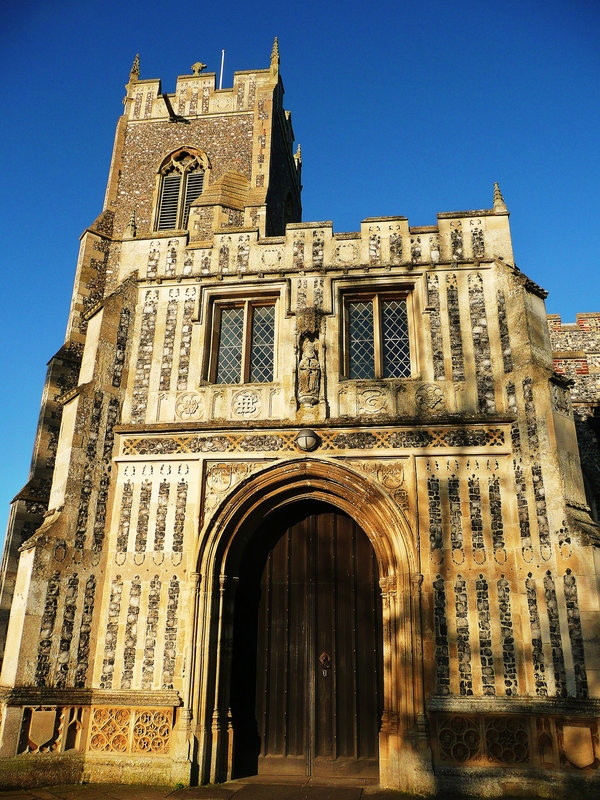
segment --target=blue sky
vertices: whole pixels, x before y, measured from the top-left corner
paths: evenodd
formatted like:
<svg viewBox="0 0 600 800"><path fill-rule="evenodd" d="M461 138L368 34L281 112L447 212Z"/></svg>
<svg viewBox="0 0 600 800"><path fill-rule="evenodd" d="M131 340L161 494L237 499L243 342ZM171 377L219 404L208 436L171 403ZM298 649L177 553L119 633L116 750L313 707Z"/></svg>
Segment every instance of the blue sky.
<svg viewBox="0 0 600 800"><path fill-rule="evenodd" d="M304 221L332 219L336 231L357 230L362 217L402 214L414 225L435 224L437 212L491 207L493 180L498 180L509 208L516 261L521 269L550 292L546 307L571 322L578 311L600 311L598 229L600 214L599 102L600 50L600 4L595 0L475 2L323 2L197 3L23 0L0 11L2 38L0 50L4 191L0 193L0 212L5 223L0 258L3 280L0 300L5 334L1 357L1 419L0 536L5 527L9 502L27 478L46 363L63 341L81 231L101 212L115 128L131 63L140 51L142 78L162 78L164 90L173 91L177 74L190 74L190 65L199 59L218 72L221 48L226 50L224 86L231 86L233 71L267 67L274 35L279 37L286 107L291 109L296 139L302 145Z"/></svg>

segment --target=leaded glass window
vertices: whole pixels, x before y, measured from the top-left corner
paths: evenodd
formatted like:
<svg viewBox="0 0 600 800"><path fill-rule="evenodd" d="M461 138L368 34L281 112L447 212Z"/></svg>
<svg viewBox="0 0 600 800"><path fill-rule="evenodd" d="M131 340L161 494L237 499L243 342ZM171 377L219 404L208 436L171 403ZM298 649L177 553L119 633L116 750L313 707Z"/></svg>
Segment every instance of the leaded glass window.
<svg viewBox="0 0 600 800"><path fill-rule="evenodd" d="M402 378L411 376L411 364L406 297L391 296L384 294L374 294L367 297L346 300L346 374L350 379Z"/></svg>
<svg viewBox="0 0 600 800"><path fill-rule="evenodd" d="M272 382L274 374L275 315L275 306L274 302L262 304L247 300L238 304L226 305L217 304L215 309L216 329L216 363L213 367L213 380L219 384L246 383L246 382L259 383Z"/></svg>
<svg viewBox="0 0 600 800"><path fill-rule="evenodd" d="M383 377L395 378L410 377L411 370L406 299L392 299L388 300L382 299L380 303L381 315L381 339L383 362Z"/></svg>
<svg viewBox="0 0 600 800"><path fill-rule="evenodd" d="M273 378L274 346L274 331L275 307L271 305L254 307L252 315L252 327L250 361L250 382L270 382Z"/></svg>
<svg viewBox="0 0 600 800"><path fill-rule="evenodd" d="M221 311L221 320L218 353L216 383L240 383L243 350L244 308L226 308Z"/></svg>
<svg viewBox="0 0 600 800"><path fill-rule="evenodd" d="M350 346L349 350L350 366L350 377L357 379L366 379L375 377L374 360L374 340L373 307L372 301L358 301L348 303L349 332Z"/></svg>

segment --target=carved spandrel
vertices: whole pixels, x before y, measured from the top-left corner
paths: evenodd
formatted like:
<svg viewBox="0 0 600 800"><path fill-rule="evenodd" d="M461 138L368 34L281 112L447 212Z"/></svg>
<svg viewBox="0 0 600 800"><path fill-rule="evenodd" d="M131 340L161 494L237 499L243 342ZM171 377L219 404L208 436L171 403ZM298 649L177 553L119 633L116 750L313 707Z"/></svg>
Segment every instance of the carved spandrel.
<svg viewBox="0 0 600 800"><path fill-rule="evenodd" d="M381 461L370 460L366 461L352 462L353 466L357 467L364 473L372 478L389 493L401 510L406 513L409 511L409 493L405 485L405 466L402 462L394 461Z"/></svg>

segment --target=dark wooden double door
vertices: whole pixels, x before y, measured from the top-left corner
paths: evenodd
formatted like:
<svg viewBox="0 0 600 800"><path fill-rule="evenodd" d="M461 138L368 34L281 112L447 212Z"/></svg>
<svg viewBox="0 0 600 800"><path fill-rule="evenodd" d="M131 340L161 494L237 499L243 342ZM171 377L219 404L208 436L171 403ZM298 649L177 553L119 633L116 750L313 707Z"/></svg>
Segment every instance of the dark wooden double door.
<svg viewBox="0 0 600 800"><path fill-rule="evenodd" d="M234 773L240 775L258 773L378 777L378 734L382 708L382 621L376 557L368 538L350 517L323 503L304 502L268 517L246 548L236 602L231 698L234 732Z"/></svg>

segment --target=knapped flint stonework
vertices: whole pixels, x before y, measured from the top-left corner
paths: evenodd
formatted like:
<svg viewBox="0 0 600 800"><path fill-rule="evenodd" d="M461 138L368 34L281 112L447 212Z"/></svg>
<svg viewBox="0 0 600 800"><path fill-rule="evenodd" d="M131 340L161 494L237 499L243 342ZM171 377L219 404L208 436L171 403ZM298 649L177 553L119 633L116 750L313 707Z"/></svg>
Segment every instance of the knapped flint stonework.
<svg viewBox="0 0 600 800"><path fill-rule="evenodd" d="M597 410L600 394L600 314L579 315L574 327L544 313L545 292L514 265L506 205L496 184L491 209L438 214L435 225L415 227L403 216L363 219L357 232L336 233L330 221L301 222L301 155L283 99L277 42L267 69L235 73L232 88L219 90L200 62L176 81L171 119L158 80L141 79L139 60L134 63L118 128L105 207L82 237L66 341L49 365L30 479L14 501L0 584L0 630L7 638L0 682L0 785L32 786L44 779L167 783L217 783L234 776L250 728L256 745L258 691L300 743L316 735L311 716L293 710L325 707L310 687L336 686L326 717L342 731L372 731L368 767L357 744L343 760L324 755L321 776L366 769L383 785L422 796L462 788L482 797L504 796L513 784L541 794L597 796L600 778L600 674L597 499ZM314 595L311 578L274 577L280 519L294 548L276 563L298 565L301 551L335 582L350 574L360 601L350 624L342 623L342 590L315 615L287 617L286 601L297 591L307 609ZM343 660L364 670L361 642L373 637L374 678L344 690ZM287 680L258 685L250 668L282 630L288 644L267 648L276 673ZM267 724L260 758L273 759L277 730ZM293 674L294 653L308 654L301 676ZM336 549L337 536L352 528L353 545ZM320 512L330 521L311 539ZM309 776L315 761L307 758L297 769ZM161 198L167 185L174 187L171 206ZM303 686L297 707L285 703ZM378 709L363 721L361 707Z"/></svg>

